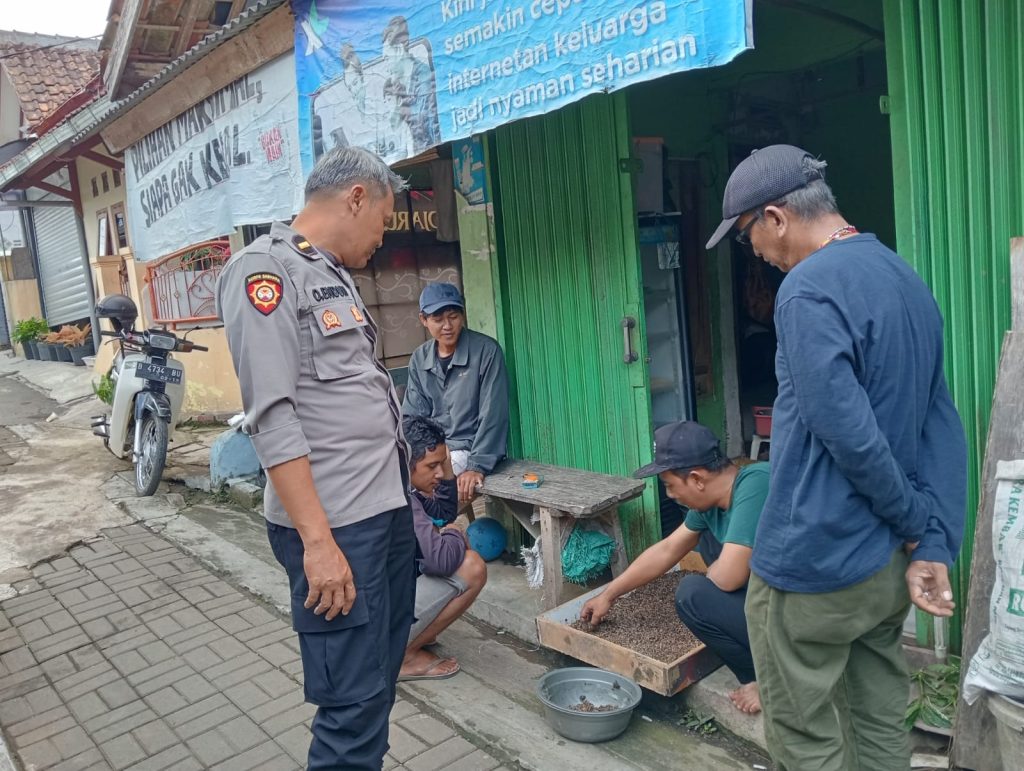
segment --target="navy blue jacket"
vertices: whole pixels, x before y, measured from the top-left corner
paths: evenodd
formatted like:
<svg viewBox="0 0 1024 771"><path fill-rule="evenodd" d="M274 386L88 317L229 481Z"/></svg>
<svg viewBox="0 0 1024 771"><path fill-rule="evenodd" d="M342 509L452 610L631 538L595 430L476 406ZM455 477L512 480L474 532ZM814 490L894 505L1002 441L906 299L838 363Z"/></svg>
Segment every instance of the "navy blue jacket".
<svg viewBox="0 0 1024 771"><path fill-rule="evenodd" d="M759 525L750 568L768 584L784 591L829 592L858 583L881 569L904 542L920 542L912 558L952 564L961 543L966 503L966 446L964 432L943 374L943 322L934 297L909 265L869 233L834 242L809 256L787 275L777 296L775 316L779 343L776 365L779 388L773 416L771 486Z"/></svg>

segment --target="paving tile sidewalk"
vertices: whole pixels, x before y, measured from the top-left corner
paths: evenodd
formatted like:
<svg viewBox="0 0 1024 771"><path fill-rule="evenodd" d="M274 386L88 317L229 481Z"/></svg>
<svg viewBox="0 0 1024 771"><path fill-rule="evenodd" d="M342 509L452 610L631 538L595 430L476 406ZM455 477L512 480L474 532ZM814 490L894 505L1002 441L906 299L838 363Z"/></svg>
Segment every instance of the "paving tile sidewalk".
<svg viewBox="0 0 1024 771"><path fill-rule="evenodd" d="M179 551L174 545L138 525L104 531L103 536L33 570L33 578L16 585L20 595L0 602L0 722L8 745L25 769L147 769L285 770L304 767L313 707L303 702L297 640L286 622ZM392 713L391 749L384 769L490 771L500 762L456 733L449 725L401 698Z"/></svg>

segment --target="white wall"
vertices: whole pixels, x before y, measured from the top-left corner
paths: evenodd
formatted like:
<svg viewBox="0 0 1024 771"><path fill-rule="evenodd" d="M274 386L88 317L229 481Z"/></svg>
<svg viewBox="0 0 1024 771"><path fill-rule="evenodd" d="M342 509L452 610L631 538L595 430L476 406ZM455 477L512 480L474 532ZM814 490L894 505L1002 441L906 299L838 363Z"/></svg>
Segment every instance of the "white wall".
<svg viewBox="0 0 1024 771"><path fill-rule="evenodd" d="M0 145L20 138L21 109L14 89L6 73L0 69Z"/></svg>

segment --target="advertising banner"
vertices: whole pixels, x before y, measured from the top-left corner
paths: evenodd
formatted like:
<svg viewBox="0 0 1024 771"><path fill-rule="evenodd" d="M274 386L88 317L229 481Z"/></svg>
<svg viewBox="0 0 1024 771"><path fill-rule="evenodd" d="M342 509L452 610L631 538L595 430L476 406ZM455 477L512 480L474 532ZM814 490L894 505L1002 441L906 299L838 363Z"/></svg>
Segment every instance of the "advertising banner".
<svg viewBox="0 0 1024 771"><path fill-rule="evenodd" d="M203 100L126 150L125 156L128 224L136 261L151 261L200 241L229 234L238 226L289 218L301 208L303 184L299 155L293 57L289 54L259 68Z"/></svg>
<svg viewBox="0 0 1024 771"><path fill-rule="evenodd" d="M299 95L299 122L303 166L308 171L317 156L336 146L356 145L372 150L391 163L414 156L442 142L465 138L517 119L546 113L598 92L606 92L681 71L722 65L753 46L750 0L656 0L624 4L585 0L422 0L409 2L346 0L292 0L296 21L295 63Z"/></svg>

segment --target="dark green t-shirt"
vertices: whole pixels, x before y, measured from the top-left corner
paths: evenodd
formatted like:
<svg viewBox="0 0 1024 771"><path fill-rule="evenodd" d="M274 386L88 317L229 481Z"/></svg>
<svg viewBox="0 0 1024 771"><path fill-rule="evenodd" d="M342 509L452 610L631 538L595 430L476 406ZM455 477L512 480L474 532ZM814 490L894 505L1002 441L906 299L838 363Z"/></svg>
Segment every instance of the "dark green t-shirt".
<svg viewBox="0 0 1024 771"><path fill-rule="evenodd" d="M733 543L752 548L761 512L768 493L769 483L769 463L755 463L741 468L735 479L730 507L724 510L716 507L704 512L692 510L688 512L684 523L686 527L693 531L699 532L707 530L722 544Z"/></svg>

